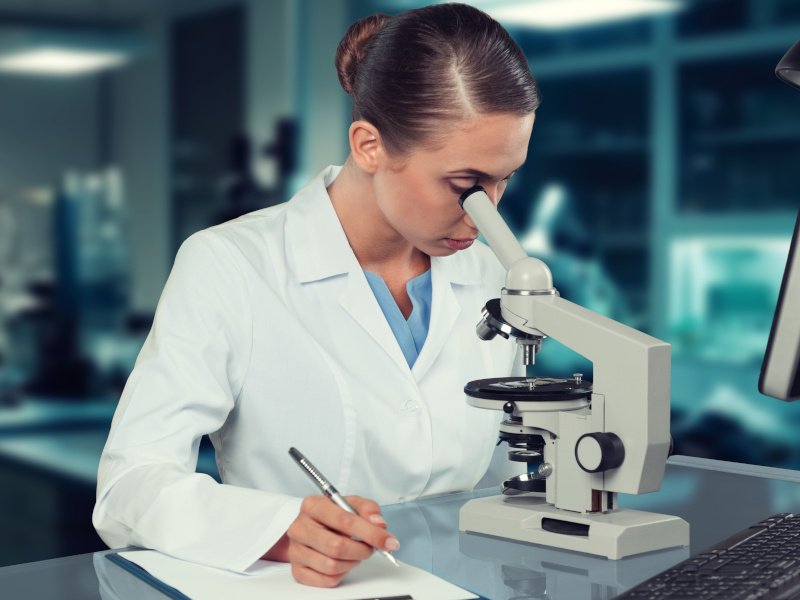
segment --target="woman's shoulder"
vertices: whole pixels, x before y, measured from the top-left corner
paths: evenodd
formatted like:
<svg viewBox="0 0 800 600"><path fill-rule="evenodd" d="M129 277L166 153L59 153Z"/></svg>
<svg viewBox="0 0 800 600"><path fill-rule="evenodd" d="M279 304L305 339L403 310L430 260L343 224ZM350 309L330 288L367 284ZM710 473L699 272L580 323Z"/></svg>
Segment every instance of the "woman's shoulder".
<svg viewBox="0 0 800 600"><path fill-rule="evenodd" d="M238 260L251 261L277 247L274 242L282 230L282 223L286 209L285 203L253 212L232 220L200 230L191 235L182 243L179 253L186 254L200 254L206 252L218 252L222 249L231 258Z"/></svg>
<svg viewBox="0 0 800 600"><path fill-rule="evenodd" d="M199 232L207 236L222 239L234 244L249 240L259 240L266 236L272 235L281 229L286 218L286 214L291 206L291 201L281 203L245 214L235 219L210 227Z"/></svg>

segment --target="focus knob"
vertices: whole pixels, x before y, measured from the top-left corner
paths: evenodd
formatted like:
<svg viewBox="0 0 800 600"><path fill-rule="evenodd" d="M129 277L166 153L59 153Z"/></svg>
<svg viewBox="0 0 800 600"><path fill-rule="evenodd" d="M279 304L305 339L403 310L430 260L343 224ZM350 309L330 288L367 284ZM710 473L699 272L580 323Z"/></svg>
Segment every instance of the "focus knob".
<svg viewBox="0 0 800 600"><path fill-rule="evenodd" d="M578 465L585 471L591 473L601 472L619 467L623 462L625 453L622 441L615 433L609 433L596 432L585 434L576 441L575 454Z"/></svg>

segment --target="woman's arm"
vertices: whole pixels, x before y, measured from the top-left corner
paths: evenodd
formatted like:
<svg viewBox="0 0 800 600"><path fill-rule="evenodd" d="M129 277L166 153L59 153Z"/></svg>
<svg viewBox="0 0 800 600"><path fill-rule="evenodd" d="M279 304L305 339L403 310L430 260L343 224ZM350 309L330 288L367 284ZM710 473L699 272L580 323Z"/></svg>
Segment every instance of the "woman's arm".
<svg viewBox="0 0 800 600"><path fill-rule="evenodd" d="M244 382L252 343L251 308L247 290L231 249L211 230L190 237L181 247L156 311L155 321L121 397L101 460L93 522L102 539L113 548L130 544L155 549L186 560L234 570L246 569L281 537L298 514L302 499L217 483L211 477L195 472L201 435L218 431L225 423Z"/></svg>

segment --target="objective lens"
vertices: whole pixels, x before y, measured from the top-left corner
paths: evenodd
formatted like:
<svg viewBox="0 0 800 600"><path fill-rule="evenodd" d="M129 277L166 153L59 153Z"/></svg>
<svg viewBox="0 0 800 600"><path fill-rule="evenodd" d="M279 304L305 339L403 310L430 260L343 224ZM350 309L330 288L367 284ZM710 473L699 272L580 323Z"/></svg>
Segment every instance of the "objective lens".
<svg viewBox="0 0 800 600"><path fill-rule="evenodd" d="M494 339L498 333L497 330L487 323L486 319L482 319L476 326L476 332L479 338L483 340L488 341Z"/></svg>

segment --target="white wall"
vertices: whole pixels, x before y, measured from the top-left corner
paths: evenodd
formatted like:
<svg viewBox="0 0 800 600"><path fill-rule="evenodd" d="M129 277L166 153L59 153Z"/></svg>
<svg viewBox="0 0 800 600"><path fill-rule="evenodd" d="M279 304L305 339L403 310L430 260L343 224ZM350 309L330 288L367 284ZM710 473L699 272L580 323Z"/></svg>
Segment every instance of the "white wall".
<svg viewBox="0 0 800 600"><path fill-rule="evenodd" d="M13 264L21 269L20 275L25 279L51 273L52 239L52 222L47 189L54 190L61 184L65 169L92 170L98 166L99 132L97 116L99 107L98 78L92 77L58 79L17 75L1 75L0 80L0 203L12 209L3 211L6 219L15 216L13 225L4 224L5 235L12 234ZM33 190L46 190L43 195Z"/></svg>
<svg viewBox="0 0 800 600"><path fill-rule="evenodd" d="M347 118L348 97L339 84L334 64L335 50L349 25L348 0L306 0L307 35L300 42L306 50L306 64L300 74L304 79L300 87L302 95L300 102L302 120L301 165L302 176L311 177L328 164L342 164L347 155L346 147L349 122Z"/></svg>
<svg viewBox="0 0 800 600"><path fill-rule="evenodd" d="M294 0L273 0L269 2L250 0L247 4L247 13L246 130L259 147L273 139L275 119L295 115L297 111L296 95L298 82L298 74L296 68L298 50L297 37L299 10L299 3ZM273 184L277 174L273 167L265 184Z"/></svg>
<svg viewBox="0 0 800 600"><path fill-rule="evenodd" d="M98 80L95 76L63 79L20 75L15 76L3 75L0 79L0 189L4 193L15 193L27 187L59 184L65 165L82 170L96 167L98 156Z"/></svg>
<svg viewBox="0 0 800 600"><path fill-rule="evenodd" d="M294 116L300 119L300 170L295 183L301 185L328 164L341 164L346 157L347 127L347 98L338 81L334 65L335 50L348 26L348 0L250 0L248 4L248 53L247 118L248 130L259 143L272 139L275 119L284 116Z"/></svg>
<svg viewBox="0 0 800 600"><path fill-rule="evenodd" d="M146 313L154 310L172 262L169 162L170 133L168 77L168 46L166 18L155 18L145 27L151 47L147 55L113 75L111 120L112 136L112 152L114 163L122 168L129 218L128 230L131 260L131 309Z"/></svg>

